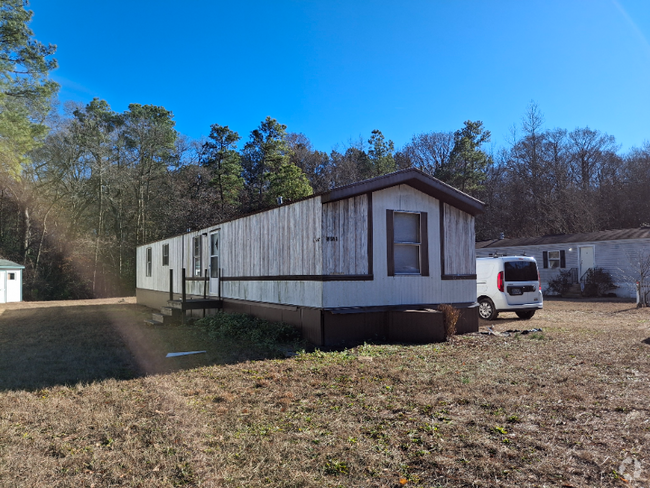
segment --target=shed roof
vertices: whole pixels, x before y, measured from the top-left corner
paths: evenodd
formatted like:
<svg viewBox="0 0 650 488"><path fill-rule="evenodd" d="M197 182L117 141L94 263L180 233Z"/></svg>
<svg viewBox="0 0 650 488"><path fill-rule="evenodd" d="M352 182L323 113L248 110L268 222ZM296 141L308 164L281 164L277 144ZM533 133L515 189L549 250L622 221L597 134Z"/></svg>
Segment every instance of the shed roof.
<svg viewBox="0 0 650 488"><path fill-rule="evenodd" d="M484 241L480 241L476 243L476 249L491 248L532 246L568 243L593 242L615 240L642 239L650 239L650 227L643 227L636 228L600 231L587 233L546 235L537 237L514 238L510 239L496 239Z"/></svg>
<svg viewBox="0 0 650 488"><path fill-rule="evenodd" d="M26 267L24 266L16 263L5 259L0 259L0 269L23 269Z"/></svg>
<svg viewBox="0 0 650 488"><path fill-rule="evenodd" d="M333 189L320 195L323 203L339 200L403 184L411 186L420 191L444 202L454 206L474 216L484 212L485 204L477 199L417 169L409 168Z"/></svg>

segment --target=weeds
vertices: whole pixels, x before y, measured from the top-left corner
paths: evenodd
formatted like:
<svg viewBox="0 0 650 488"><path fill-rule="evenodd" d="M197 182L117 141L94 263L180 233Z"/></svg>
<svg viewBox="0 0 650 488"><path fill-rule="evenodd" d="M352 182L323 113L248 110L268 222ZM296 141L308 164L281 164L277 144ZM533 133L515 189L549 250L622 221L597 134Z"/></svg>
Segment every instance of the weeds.
<svg viewBox="0 0 650 488"><path fill-rule="evenodd" d="M443 313L443 317L445 332L445 337L448 342L451 338L456 334L456 328L458 320L460 315L460 311L452 306L448 304L442 304L438 306L438 310Z"/></svg>
<svg viewBox="0 0 650 488"><path fill-rule="evenodd" d="M247 349L267 357L285 357L288 351L296 351L304 348L306 344L301 338L299 331L294 327L288 324L267 321L250 315L218 312L216 314L196 321L196 325L206 330L208 336L214 339L236 344L241 348Z"/></svg>

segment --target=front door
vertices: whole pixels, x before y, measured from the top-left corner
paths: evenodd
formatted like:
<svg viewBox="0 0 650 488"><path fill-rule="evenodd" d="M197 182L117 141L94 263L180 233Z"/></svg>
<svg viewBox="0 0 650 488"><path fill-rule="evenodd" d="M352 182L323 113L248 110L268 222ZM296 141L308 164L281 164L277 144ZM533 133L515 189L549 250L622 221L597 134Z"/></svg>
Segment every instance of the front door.
<svg viewBox="0 0 650 488"><path fill-rule="evenodd" d="M594 246L585 246L583 247L579 247L580 273L580 278L586 273L588 269L595 267L594 250Z"/></svg>
<svg viewBox="0 0 650 488"><path fill-rule="evenodd" d="M209 267L210 285L210 295L219 295L220 262L219 258L220 246L220 231L218 230L210 233L210 263Z"/></svg>

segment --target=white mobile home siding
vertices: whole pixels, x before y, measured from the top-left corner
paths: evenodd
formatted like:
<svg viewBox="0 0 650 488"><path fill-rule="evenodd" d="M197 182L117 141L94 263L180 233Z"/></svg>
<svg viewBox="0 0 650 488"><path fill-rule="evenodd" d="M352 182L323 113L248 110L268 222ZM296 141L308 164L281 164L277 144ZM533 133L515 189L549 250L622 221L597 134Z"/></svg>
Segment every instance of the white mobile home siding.
<svg viewBox="0 0 650 488"><path fill-rule="evenodd" d="M373 236L373 280L361 282L325 282L323 304L324 308L404 305L409 304L456 303L462 302L471 303L476 300L475 279L471 280L473 286L467 286L468 280L442 280L442 275L440 255L440 201L415 189L408 185L400 185L372 193ZM413 212L427 212L428 230L429 276L409 275L388 276L387 261L386 210ZM475 274L475 261L473 247L473 217L461 211L467 225L471 224L471 236L464 252L459 247L467 237L456 235L456 229L446 233L448 239L446 248L450 254L458 253L463 254L466 265L463 273ZM451 260L455 262L461 258L455 257Z"/></svg>
<svg viewBox="0 0 650 488"><path fill-rule="evenodd" d="M209 263L209 234L216 230L220 231L220 264L222 277L221 292L223 297L245 300L320 308L322 300L322 283L315 281L280 280L274 277L285 275L313 275L322 273L322 249L317 239L320 235L321 225L320 198L313 198L223 223L216 226L139 247L137 259L137 288L169 292L169 268L174 269L174 293L181 293L181 270L185 266L188 278L192 276L193 264L193 238L201 237L202 273ZM146 250L148 246L152 248L154 266L151 277L146 277ZM203 282L188 282L186 290L188 294L203 295ZM170 244L170 265L163 268L162 264L162 244ZM238 277L239 281L228 281L227 277ZM263 276L269 276L269 281L258 279ZM214 296L218 293L214 290L209 294Z"/></svg>
<svg viewBox="0 0 650 488"><path fill-rule="evenodd" d="M322 248L318 239L321 233L322 215L320 198L316 197L255 214L225 223L217 227L221 229L222 294L225 298L310 307L322 307L322 283L308 280L281 280L283 276L309 276L322 274ZM238 281L229 281L228 277L238 277ZM261 281L260 277L270 277Z"/></svg>

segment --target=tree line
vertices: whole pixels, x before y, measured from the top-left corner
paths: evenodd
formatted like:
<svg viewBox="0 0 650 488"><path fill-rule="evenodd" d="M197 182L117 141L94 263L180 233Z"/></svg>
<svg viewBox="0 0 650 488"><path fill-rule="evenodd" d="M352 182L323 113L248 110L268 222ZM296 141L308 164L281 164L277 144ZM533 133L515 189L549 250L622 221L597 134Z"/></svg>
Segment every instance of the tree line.
<svg viewBox="0 0 650 488"><path fill-rule="evenodd" d="M244 139L227 125L213 124L205 140L192 140L176 131L173 113L162 106L131 104L125 112L114 112L107 101L96 99L85 105L68 103L62 111L52 111L58 86L48 76L57 63L52 59L56 46L39 44L28 26L31 16L22 0L10 0L0 6L0 256L25 265L24 290L25 299L58 299L108 296L133 293L135 282L135 248L139 245L277 205L280 196L285 203L340 186L406 168L415 167L487 203L487 212L475 221L478 239L543 235L639 226L650 222L650 143L622 153L613 136L588 128L546 130L540 109L532 102L507 146L495 149L491 144L491 134L480 121L467 121L455 131L417 134L400 149L379 130L326 152L315 149L306 135L293 132L269 116Z"/></svg>

